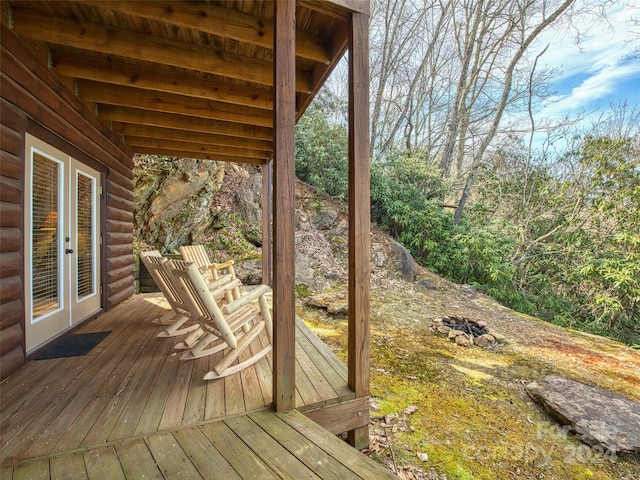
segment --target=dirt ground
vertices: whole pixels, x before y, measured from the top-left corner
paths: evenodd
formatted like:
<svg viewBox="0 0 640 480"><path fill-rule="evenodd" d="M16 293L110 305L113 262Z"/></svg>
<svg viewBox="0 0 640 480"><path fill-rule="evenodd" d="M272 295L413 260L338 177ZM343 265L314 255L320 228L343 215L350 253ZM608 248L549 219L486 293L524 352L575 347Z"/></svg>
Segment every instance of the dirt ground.
<svg viewBox="0 0 640 480"><path fill-rule="evenodd" d="M417 279L426 279L436 288L424 289L415 282L405 282L385 272L372 269L371 336L371 382L372 404L371 445L366 453L387 465L404 479L640 479L640 455L623 455L592 448L575 439L566 429L556 424L525 392L524 385L549 373L604 388L640 402L640 352L608 339L565 329L510 310L484 295L446 281L420 268ZM433 319L450 315L486 321L490 328L507 338L490 349L458 346L432 329ZM297 312L342 358L346 357L346 316L334 316L309 306L300 298ZM346 285L336 282L330 290L346 289Z"/></svg>

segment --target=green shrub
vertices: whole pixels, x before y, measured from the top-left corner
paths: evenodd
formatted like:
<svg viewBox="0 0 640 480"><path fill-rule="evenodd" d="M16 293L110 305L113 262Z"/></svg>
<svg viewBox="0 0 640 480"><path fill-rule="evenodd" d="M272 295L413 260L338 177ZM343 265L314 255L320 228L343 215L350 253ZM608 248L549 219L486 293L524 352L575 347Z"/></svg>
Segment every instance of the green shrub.
<svg viewBox="0 0 640 480"><path fill-rule="evenodd" d="M328 120L326 93L319 100L315 100L296 125L295 153L296 175L304 181L317 187L332 196L346 200L348 183L348 142L346 125L339 123L333 123Z"/></svg>

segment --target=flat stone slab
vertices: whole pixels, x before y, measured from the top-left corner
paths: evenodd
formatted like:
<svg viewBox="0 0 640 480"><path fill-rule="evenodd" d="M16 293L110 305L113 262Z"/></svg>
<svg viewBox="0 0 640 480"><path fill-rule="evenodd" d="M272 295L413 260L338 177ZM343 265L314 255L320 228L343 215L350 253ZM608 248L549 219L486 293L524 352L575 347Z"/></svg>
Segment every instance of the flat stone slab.
<svg viewBox="0 0 640 480"><path fill-rule="evenodd" d="M531 398L542 405L555 420L564 425L568 425L577 438L592 446L598 446L609 452L640 452L640 404L612 392L555 376L549 375L524 387Z"/></svg>

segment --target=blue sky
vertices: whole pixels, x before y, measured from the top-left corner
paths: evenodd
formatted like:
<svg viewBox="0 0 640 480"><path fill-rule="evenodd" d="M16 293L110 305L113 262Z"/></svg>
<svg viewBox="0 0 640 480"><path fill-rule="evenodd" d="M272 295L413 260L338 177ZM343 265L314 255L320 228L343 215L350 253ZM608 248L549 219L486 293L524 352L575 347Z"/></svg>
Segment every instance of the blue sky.
<svg viewBox="0 0 640 480"><path fill-rule="evenodd" d="M613 103L625 100L631 105L640 105L640 0L621 0L608 10L609 23L596 22L596 15L589 19L582 17L583 25L573 24L583 34L579 46L566 25L560 26L553 31L547 33L537 46L550 44L549 49L541 59L539 64L562 69L561 73L553 84L553 88L557 93L539 114L539 118L561 118L567 115L576 115L582 112L588 113L596 110L592 115L597 117Z"/></svg>

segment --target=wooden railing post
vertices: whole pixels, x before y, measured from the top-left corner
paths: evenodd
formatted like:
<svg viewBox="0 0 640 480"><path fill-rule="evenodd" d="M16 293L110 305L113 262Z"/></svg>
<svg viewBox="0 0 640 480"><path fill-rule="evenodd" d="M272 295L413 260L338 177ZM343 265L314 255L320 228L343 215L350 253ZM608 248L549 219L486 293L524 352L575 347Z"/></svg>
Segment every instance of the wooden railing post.
<svg viewBox="0 0 640 480"><path fill-rule="evenodd" d="M348 277L349 286L348 311L348 382L357 397L369 396L370 373L369 368L370 357L369 332L370 310L369 260L370 256L370 174L369 141L369 107L368 16L360 13L352 13L349 28L349 175L348 182L349 218L349 254ZM347 433L349 441L355 448L364 448L369 444L368 425Z"/></svg>
<svg viewBox="0 0 640 480"><path fill-rule="evenodd" d="M273 354L273 397L276 411L285 411L295 408L295 235L294 231L295 189L295 149L294 151L296 101L295 92L296 79L295 62L295 1L276 1L275 5L274 46L274 162L273 263L274 349Z"/></svg>
<svg viewBox="0 0 640 480"><path fill-rule="evenodd" d="M262 208L262 283L266 285L272 286L272 234L272 225L271 221L272 215L272 168L273 162L262 164L262 194L261 198Z"/></svg>

